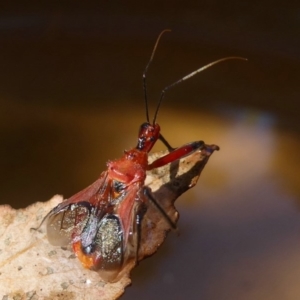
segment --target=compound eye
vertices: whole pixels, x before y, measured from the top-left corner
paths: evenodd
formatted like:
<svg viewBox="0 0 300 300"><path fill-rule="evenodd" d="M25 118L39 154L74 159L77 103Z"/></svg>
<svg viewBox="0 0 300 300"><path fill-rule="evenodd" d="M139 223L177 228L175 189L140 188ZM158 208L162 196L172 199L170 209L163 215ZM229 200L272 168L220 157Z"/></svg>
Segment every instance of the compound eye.
<svg viewBox="0 0 300 300"><path fill-rule="evenodd" d="M148 128L150 124L147 122L146 122L141 125L141 129L147 129Z"/></svg>
<svg viewBox="0 0 300 300"><path fill-rule="evenodd" d="M139 132L139 136L149 128L150 124L147 122L143 123L140 127Z"/></svg>

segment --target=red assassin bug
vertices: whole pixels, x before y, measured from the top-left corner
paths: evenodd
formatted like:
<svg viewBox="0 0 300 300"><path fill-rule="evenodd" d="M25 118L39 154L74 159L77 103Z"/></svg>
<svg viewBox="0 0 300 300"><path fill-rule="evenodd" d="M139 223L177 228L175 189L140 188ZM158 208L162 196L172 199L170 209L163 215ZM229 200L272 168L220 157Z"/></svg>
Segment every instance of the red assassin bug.
<svg viewBox="0 0 300 300"><path fill-rule="evenodd" d="M47 236L50 243L59 246L71 245L77 257L85 268L98 271L102 279L106 281L113 281L118 279L118 275L129 260L134 259L137 263L141 231L141 223L149 202L153 202L171 227L175 228L175 224L154 198L150 189L145 186L146 171L163 166L201 149L218 149L218 147L206 145L203 141L197 141L186 144L178 148L172 148L160 132L160 127L156 120L161 103L167 90L213 65L229 59L243 59L238 57L230 57L221 59L211 63L193 72L165 88L162 92L152 122L150 122L148 108L146 77L147 70L153 59L159 41L163 33L170 30L165 30L158 36L150 59L143 74L143 84L145 100L147 122L142 124L139 131L137 146L131 150L125 151L122 158L107 162L107 168L93 184L58 205L50 211L43 220L47 220ZM148 165L148 154L158 139L170 150L166 155Z"/></svg>

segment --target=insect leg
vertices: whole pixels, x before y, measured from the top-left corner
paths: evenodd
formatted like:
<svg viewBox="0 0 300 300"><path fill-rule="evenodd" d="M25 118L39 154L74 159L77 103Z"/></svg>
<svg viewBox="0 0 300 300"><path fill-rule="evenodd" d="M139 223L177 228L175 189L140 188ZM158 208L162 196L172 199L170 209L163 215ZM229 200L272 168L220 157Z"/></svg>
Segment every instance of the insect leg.
<svg viewBox="0 0 300 300"><path fill-rule="evenodd" d="M142 223L142 220L147 210L147 207L143 205L140 209L140 211L136 214L136 218L135 222L136 226L137 237L136 250L135 248L136 253L135 254L136 260L136 264L138 264L139 260L139 255L138 257L141 241L141 233L142 227L141 228Z"/></svg>
<svg viewBox="0 0 300 300"><path fill-rule="evenodd" d="M160 205L156 200L151 193L151 189L147 187L144 187L144 193L147 198L151 201L162 215L164 218L168 223L172 229L176 230L177 228L176 224L174 222Z"/></svg>
<svg viewBox="0 0 300 300"><path fill-rule="evenodd" d="M206 145L203 141L196 141L184 145L181 147L175 149L169 153L162 157L161 157L150 164L149 164L147 170L151 170L155 168L160 167L189 155L195 151L201 149Z"/></svg>
<svg viewBox="0 0 300 300"><path fill-rule="evenodd" d="M168 142L162 135L161 133L159 136L159 140L165 145L170 152L175 150L176 149L172 147Z"/></svg>

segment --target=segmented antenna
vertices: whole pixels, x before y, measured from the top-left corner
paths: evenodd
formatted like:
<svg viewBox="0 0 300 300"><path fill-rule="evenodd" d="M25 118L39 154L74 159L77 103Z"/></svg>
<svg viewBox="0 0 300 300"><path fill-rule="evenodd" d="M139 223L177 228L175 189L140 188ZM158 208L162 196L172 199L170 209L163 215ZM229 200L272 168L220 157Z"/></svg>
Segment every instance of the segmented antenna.
<svg viewBox="0 0 300 300"><path fill-rule="evenodd" d="M227 57L215 61L208 64L192 72L180 79L164 88L161 93L161 95L156 109L153 120L153 124L155 124L160 106L165 95L166 91L170 89L184 81L192 77L208 68L212 67L214 65L227 60L237 59L238 60L243 60L247 61L247 59L246 58L238 57ZM149 64L151 61L150 59L150 61Z"/></svg>
<svg viewBox="0 0 300 300"><path fill-rule="evenodd" d="M147 95L147 91L146 76L148 69L152 61L158 45L160 39L162 35L166 32L171 32L171 30L169 29L164 29L159 35L157 39L153 50L149 61L143 73L143 85L145 104L146 112L146 116L147 122L150 122L149 115L148 100Z"/></svg>

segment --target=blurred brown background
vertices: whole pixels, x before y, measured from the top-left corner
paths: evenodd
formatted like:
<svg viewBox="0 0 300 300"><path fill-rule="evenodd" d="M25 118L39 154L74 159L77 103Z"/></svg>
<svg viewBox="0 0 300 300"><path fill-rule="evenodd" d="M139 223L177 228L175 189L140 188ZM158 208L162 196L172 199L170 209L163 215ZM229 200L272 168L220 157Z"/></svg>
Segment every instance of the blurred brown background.
<svg viewBox="0 0 300 300"><path fill-rule="evenodd" d="M97 2L82 4L35 4L21 3L0 8L0 161L1 165L0 202L18 208L37 201L45 201L57 193L68 197L93 182L105 167L105 161L121 156L123 150L135 146L138 127L145 119L142 85L142 73L151 53L156 38L161 30L169 28L173 31L164 35L148 74L149 97L153 111L162 88L203 65L220 58L233 55L247 57L250 61L228 61L209 69L168 92L158 118L164 135L174 147L193 140L201 139L221 146L221 151L214 154L206 168L198 185L178 201L180 236L171 233L160 252L141 264L133 273L133 286L127 290L122 299L246 299L300 299L300 218L299 214L300 186L299 172L300 130L299 110L300 56L299 52L300 4L264 1L240 2L207 1L172 3L157 1L145 2L131 1L126 4Z"/></svg>

